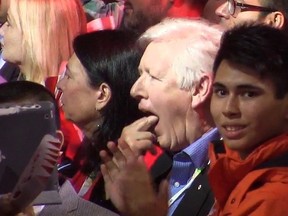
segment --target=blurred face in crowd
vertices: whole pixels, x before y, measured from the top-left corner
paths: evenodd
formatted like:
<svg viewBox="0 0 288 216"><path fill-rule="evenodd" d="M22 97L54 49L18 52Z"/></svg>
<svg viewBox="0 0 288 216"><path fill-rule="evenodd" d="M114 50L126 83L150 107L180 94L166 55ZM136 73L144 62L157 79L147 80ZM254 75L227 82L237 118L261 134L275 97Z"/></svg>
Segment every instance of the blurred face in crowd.
<svg viewBox="0 0 288 216"><path fill-rule="evenodd" d="M0 23L4 23L7 19L7 12L10 4L10 0L0 0Z"/></svg>
<svg viewBox="0 0 288 216"><path fill-rule="evenodd" d="M22 43L23 45L23 35L21 30L16 24L16 18L19 18L13 14L11 10L9 10L7 18L7 22L5 22L1 28L1 32L3 37L2 42L2 48L3 52L2 53L3 59L12 63L18 64L18 65L22 64L24 60Z"/></svg>
<svg viewBox="0 0 288 216"><path fill-rule="evenodd" d="M261 12L261 9L254 8L249 6L256 6L263 7L263 6L260 1L261 0L208 0L206 7L205 5L204 13L204 17L213 22L214 22L218 23L227 28L231 28L240 23L247 22L247 21L252 22L264 22L265 18L265 17L262 13L267 13L265 12ZM236 3L242 3L248 5L248 7L237 6ZM212 16L211 14L213 10L213 6L214 8L214 13ZM218 15L218 18L214 17Z"/></svg>
<svg viewBox="0 0 288 216"><path fill-rule="evenodd" d="M242 158L246 157L257 147L267 140L272 138L285 132L287 123L288 94L282 99L277 99L274 85L269 79L258 76L254 71L246 67L223 60L216 73L213 88L213 93L211 101L211 112L216 125L220 132L223 138L225 143L229 148L238 152Z"/></svg>
<svg viewBox="0 0 288 216"><path fill-rule="evenodd" d="M142 33L149 27L156 24L156 23L160 22L160 20L166 16L168 9L172 6L171 1L167 0L125 0L125 4L124 13L122 21L122 28L133 30L138 33Z"/></svg>
<svg viewBox="0 0 288 216"><path fill-rule="evenodd" d="M226 2L228 0L208 0L206 4L205 5L203 12L203 17L211 22L215 23L219 23L220 22L220 18L215 12L216 8L217 8Z"/></svg>
<svg viewBox="0 0 288 216"><path fill-rule="evenodd" d="M96 128L95 119L98 119L99 113L95 110L97 89L90 86L88 77L85 69L75 54L73 54L69 61L67 65L65 74L63 78L58 82L57 86L62 92L61 101L64 112L67 119L72 121L78 126L82 129L90 124L95 124Z"/></svg>
<svg viewBox="0 0 288 216"><path fill-rule="evenodd" d="M191 121L192 116L191 93L189 90L183 89L180 88L177 82L177 76L172 67L172 63L177 55L181 55L181 52L176 49L177 45L176 44L172 45L164 42L151 42L143 54L139 67L140 77L131 88L131 95L135 98L139 100L139 109L148 115L154 115L158 117L159 121L148 130L153 132L157 138L158 143L161 147L171 151L177 151L182 149L192 143L192 139L189 135L189 127L195 127L195 121Z"/></svg>

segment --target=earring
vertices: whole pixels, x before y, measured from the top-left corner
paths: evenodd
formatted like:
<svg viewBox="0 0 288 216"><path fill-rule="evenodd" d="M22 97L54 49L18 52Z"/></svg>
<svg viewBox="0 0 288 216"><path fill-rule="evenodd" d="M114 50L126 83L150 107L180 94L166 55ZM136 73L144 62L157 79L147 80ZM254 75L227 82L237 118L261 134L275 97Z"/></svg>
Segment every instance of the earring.
<svg viewBox="0 0 288 216"><path fill-rule="evenodd" d="M97 127L95 131L95 133L99 131L101 129L101 125L100 124L96 124L98 125L95 127Z"/></svg>

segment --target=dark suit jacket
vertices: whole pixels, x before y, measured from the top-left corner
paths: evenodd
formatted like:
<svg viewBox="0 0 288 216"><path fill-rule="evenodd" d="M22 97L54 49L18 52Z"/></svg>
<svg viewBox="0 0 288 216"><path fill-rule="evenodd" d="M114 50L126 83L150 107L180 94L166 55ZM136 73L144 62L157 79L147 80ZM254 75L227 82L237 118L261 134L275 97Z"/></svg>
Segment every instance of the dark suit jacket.
<svg viewBox="0 0 288 216"><path fill-rule="evenodd" d="M208 165L196 178L192 184L185 192L185 194L178 206L174 211L173 216L207 216L214 203L214 197L209 185L208 180L207 171L208 173ZM155 183L160 183L163 178L166 178L170 171L172 166L173 162L171 158L168 154L163 154L155 163L151 169L151 173Z"/></svg>
<svg viewBox="0 0 288 216"><path fill-rule="evenodd" d="M184 196L178 206L175 210L173 214L173 216L193 216L207 216L211 209L214 203L214 196L211 189L209 185L207 171L208 173L208 164L207 166L197 177L192 184L186 191Z"/></svg>
<svg viewBox="0 0 288 216"><path fill-rule="evenodd" d="M43 210L40 212L39 216L88 216L92 215L111 216L117 216L117 214L110 211L104 208L89 201L87 201L79 197L75 191L73 187L69 181L66 181L61 187L60 192L60 196L62 200L62 204L58 205L49 205L45 206Z"/></svg>

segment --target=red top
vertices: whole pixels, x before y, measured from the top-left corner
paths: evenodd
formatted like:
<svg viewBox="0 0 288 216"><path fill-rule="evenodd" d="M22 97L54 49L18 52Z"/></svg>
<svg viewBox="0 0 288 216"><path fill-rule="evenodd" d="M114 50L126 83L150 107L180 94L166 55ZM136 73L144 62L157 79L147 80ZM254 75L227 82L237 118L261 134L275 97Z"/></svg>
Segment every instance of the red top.
<svg viewBox="0 0 288 216"><path fill-rule="evenodd" d="M213 216L236 215L257 215L265 216L288 215L288 210L287 206L288 200L288 167L286 166L279 167L275 166L259 168L257 167L267 161L276 160L277 161L288 153L288 134L284 134L268 141L258 147L246 158L242 160L237 152L227 149L225 154L217 154L214 150L213 145L211 145L209 151L211 162L211 166L209 174L210 185L215 196L216 200L216 204L213 210Z"/></svg>

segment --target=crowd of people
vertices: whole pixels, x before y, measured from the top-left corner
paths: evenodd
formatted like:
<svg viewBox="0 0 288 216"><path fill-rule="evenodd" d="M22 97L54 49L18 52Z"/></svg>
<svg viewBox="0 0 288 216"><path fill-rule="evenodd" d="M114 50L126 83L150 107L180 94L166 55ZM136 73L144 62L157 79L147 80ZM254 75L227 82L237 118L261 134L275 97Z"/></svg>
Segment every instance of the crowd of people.
<svg viewBox="0 0 288 216"><path fill-rule="evenodd" d="M6 194L0 195L0 215L38 215L42 216L59 215L189 216L217 216L232 215L283 216L288 214L286 206L288 199L288 98L288 2L283 0L77 0L1 0L0 4L1 40L0 83L0 104L34 104L41 101L50 101L55 106L57 125L63 133L58 142L64 143L57 164L60 196L63 203L31 206L21 209L12 205L16 195Z"/></svg>

